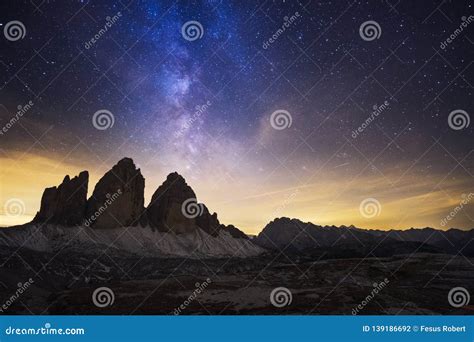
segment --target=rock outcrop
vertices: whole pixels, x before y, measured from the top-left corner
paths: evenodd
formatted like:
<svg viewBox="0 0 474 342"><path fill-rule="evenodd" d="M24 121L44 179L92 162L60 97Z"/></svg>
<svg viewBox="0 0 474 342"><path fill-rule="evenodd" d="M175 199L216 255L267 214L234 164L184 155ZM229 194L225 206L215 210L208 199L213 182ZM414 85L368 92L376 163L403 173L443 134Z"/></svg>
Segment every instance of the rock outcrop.
<svg viewBox="0 0 474 342"><path fill-rule="evenodd" d="M188 207L192 212L194 206L198 213L201 208L198 203L191 204L196 198L194 191L187 184L182 176L175 172L168 175L166 180L158 188L152 196L151 201L147 209L147 220L149 225L153 228L163 232L171 231L175 233L186 233L194 230L196 225L196 220L193 213L189 215L184 215L182 209L185 203L191 203Z"/></svg>
<svg viewBox="0 0 474 342"><path fill-rule="evenodd" d="M92 195L87 203L86 221L86 225L96 228L110 228L132 226L136 226L139 222L144 210L144 193L145 181L139 169L137 169L132 159L128 158L123 158L97 182Z"/></svg>
<svg viewBox="0 0 474 342"><path fill-rule="evenodd" d="M376 236L369 231L360 229L343 226L338 227L334 226L322 226L296 219L292 219L285 217L277 218L269 223L264 228L253 241L260 246L269 249L296 251L301 251L328 248L335 245L358 248L366 246L372 246L382 241L382 238ZM388 236L387 239L392 239Z"/></svg>
<svg viewBox="0 0 474 342"><path fill-rule="evenodd" d="M170 231L177 234L195 232L198 228L213 236L218 236L221 231L225 230L233 237L247 239L245 234L233 226L226 226L220 223L215 212L211 214L207 207L202 203L198 202L195 193L182 176L175 172L168 175L167 179L155 192L147 209L147 223L154 229L166 232Z"/></svg>
<svg viewBox="0 0 474 342"><path fill-rule="evenodd" d="M249 240L249 237L243 232L237 228L233 225L226 225L228 226L222 225L223 227L221 228L225 231L229 232L230 235L235 238L245 239Z"/></svg>
<svg viewBox="0 0 474 342"><path fill-rule="evenodd" d="M219 233L225 226L220 223L217 217L216 213L211 214L208 209L204 204L201 204L201 210L202 208L201 215L196 217L196 225L209 234L216 237Z"/></svg>
<svg viewBox="0 0 474 342"><path fill-rule="evenodd" d="M66 176L62 184L58 187L47 188L44 192L40 209L33 222L47 222L64 226L84 225L97 229L107 229L140 225L161 232L170 232L177 234L198 233L202 231L214 237L219 236L220 232L227 232L232 238L249 239L246 235L234 226L227 226L220 223L216 213L211 213L203 203L197 202L195 193L182 176L175 172L169 174L163 183L155 192L147 208L144 207L144 191L145 181L139 169L137 169L132 159L128 158L123 158L98 181L90 198L87 201L88 175L87 171L81 172L79 176L72 179Z"/></svg>
<svg viewBox="0 0 474 342"><path fill-rule="evenodd" d="M67 175L58 187L54 187L46 188L42 196L40 209L33 221L35 223L46 223L57 224L67 226L73 226L81 224L85 216L87 199L88 183L89 176L87 171L83 171L77 176L72 179Z"/></svg>

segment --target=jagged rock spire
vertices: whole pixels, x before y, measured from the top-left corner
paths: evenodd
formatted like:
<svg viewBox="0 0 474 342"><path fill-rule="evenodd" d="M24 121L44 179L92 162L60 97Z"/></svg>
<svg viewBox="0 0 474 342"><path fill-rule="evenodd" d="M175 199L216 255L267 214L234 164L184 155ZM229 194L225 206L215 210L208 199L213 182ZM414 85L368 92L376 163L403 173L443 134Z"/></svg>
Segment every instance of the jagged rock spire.
<svg viewBox="0 0 474 342"><path fill-rule="evenodd" d="M46 223L57 224L67 226L72 226L81 224L83 220L86 211L86 207L89 175L87 171L83 171L77 176L71 179L67 174L59 187L54 187L46 188L42 196L40 209L32 222L39 223Z"/></svg>
<svg viewBox="0 0 474 342"><path fill-rule="evenodd" d="M134 226L138 224L144 209L144 193L145 181L139 169L137 169L132 159L128 158L123 158L97 182L92 195L87 203L86 222L85 224L95 228L111 228L125 226Z"/></svg>

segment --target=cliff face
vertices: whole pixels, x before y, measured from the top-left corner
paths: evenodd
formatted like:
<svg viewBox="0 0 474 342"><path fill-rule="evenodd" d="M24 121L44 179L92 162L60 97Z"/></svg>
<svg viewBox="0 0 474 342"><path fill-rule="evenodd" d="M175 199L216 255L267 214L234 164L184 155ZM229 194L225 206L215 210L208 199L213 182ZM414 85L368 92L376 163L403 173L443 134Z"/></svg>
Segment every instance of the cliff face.
<svg viewBox="0 0 474 342"><path fill-rule="evenodd" d="M138 225L144 210L144 193L145 181L140 171L129 157L121 160L99 180L93 192L87 203L86 220L86 224L95 228L111 228L125 226L134 226Z"/></svg>
<svg viewBox="0 0 474 342"><path fill-rule="evenodd" d="M196 223L194 215L187 215L183 214L183 209L191 200L196 198L194 191L189 187L183 177L177 173L171 173L163 183L155 192L147 209L147 217L148 223L151 227L160 231L171 231L175 233L185 233L194 230ZM199 208L196 202L196 208L199 212ZM191 209L191 203L188 207Z"/></svg>
<svg viewBox="0 0 474 342"><path fill-rule="evenodd" d="M193 232L199 228L212 236L217 236L222 231L228 232L232 237L236 238L249 239L245 234L233 226L227 226L220 224L216 213L211 214L207 207L204 204L197 201L195 193L182 176L175 172L170 174L162 185L157 189L153 195L150 203L146 210L148 224L154 229L165 232L170 231L177 234Z"/></svg>
<svg viewBox="0 0 474 342"><path fill-rule="evenodd" d="M203 203L198 203L195 193L182 176L175 172L169 174L164 182L155 192L147 208L144 207L144 195L145 179L131 158L123 158L97 182L91 197L87 199L88 180L89 176L87 171L83 171L78 176L71 179L67 175L59 186L45 189L41 202L41 207L33 222L38 223L48 223L66 226L84 225L97 229L107 229L140 225L150 227L155 231L179 234L195 233L201 230L214 237L224 231L234 238L243 239L248 239L245 234L233 226L226 226L220 223L216 213L211 213Z"/></svg>
<svg viewBox="0 0 474 342"><path fill-rule="evenodd" d="M41 199L41 206L33 221L37 223L45 223L45 222L67 226L80 225L84 219L86 210L88 183L89 176L87 171L83 171L77 176L72 179L67 175L58 187L54 187L46 188Z"/></svg>

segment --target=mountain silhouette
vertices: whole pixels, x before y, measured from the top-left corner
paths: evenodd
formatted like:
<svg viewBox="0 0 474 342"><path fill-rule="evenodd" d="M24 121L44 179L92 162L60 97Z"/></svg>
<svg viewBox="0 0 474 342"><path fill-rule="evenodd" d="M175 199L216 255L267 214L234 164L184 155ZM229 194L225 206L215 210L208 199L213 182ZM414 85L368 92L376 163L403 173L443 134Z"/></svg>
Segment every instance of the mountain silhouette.
<svg viewBox="0 0 474 342"><path fill-rule="evenodd" d="M390 230L386 231L362 229L354 227L321 226L308 222L283 217L271 221L254 240L255 243L264 248L271 250L291 252L299 254L321 254L336 255L352 257L363 257L368 254L384 256L408 253L419 253L428 252L454 254L459 253L466 256L474 256L474 230L465 231L457 229L450 229L446 231L431 228L400 230Z"/></svg>
<svg viewBox="0 0 474 342"><path fill-rule="evenodd" d="M43 193L39 210L32 222L23 226L0 230L0 245L25 247L37 250L54 250L67 243L71 249L75 247L91 253L100 245L137 254L191 256L201 257L230 256L248 257L265 253L282 252L309 256L362 257L368 254L385 256L403 253L440 253L474 255L474 230L466 231L455 229L444 231L431 228L387 231L362 229L351 226L321 226L284 217L276 219L267 224L257 237L251 239L235 226L220 224L216 213L211 213L205 204L198 202L196 194L183 177L176 172L171 173L152 195L150 203L145 208L144 201L145 179L131 158L123 158L98 181L91 196L87 198L89 175L86 170L71 179L67 174L59 186L46 188ZM41 237L30 238L35 229L41 229Z"/></svg>
<svg viewBox="0 0 474 342"><path fill-rule="evenodd" d="M252 243L247 235L233 225L227 226L220 223L215 212L211 214L205 205L198 202L195 193L182 176L175 172L171 173L154 193L148 206L144 206L145 179L131 158L123 158L107 172L97 183L91 196L87 199L88 179L88 172L84 171L72 179L67 175L59 186L45 189L41 201L41 206L33 221L22 226L0 230L0 245L15 246L22 246L36 250L53 250L67 244L69 248L77 248L91 253L98 248L93 245L111 246L115 249L145 255L210 256L253 256L261 253L265 250ZM32 235L39 228L43 234L33 239Z"/></svg>

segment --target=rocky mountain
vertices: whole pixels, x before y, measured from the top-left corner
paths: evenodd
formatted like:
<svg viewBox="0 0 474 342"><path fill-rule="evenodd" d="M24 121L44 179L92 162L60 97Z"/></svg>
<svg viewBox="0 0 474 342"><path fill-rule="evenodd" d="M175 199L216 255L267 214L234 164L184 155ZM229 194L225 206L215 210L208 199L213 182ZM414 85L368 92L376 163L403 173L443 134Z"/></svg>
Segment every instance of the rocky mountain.
<svg viewBox="0 0 474 342"><path fill-rule="evenodd" d="M258 236L250 240L242 231L231 225L227 226L220 223L216 213L211 213L203 203L199 203L195 193L182 176L175 172L171 173L154 193L148 206L144 206L145 179L131 158L123 158L98 181L91 196L87 198L89 172L84 171L72 179L67 175L59 186L48 188L43 193L40 209L32 222L23 226L0 230L0 245L12 247L21 246L35 250L52 252L63 247L91 253L105 249L149 256L254 256L268 251L272 251L316 257L364 257L368 255L385 256L426 252L435 253L461 254L467 256L474 255L474 230L464 231L453 229L442 231L431 228L387 231L361 229L351 226L321 226L288 218L278 218L268 223Z"/></svg>
<svg viewBox="0 0 474 342"><path fill-rule="evenodd" d="M153 193L149 206L146 208L147 219L150 226L160 231L172 231L176 233L184 233L192 231L196 228L196 221L193 214L186 216L183 213L183 204L188 200L192 202L196 198L196 194L188 185L182 176L175 172L170 174L161 186ZM198 215L200 207L196 202L194 206L197 211Z"/></svg>
<svg viewBox="0 0 474 342"><path fill-rule="evenodd" d="M220 224L216 213L211 214L205 205L197 201L196 195L181 175L175 172L170 174L164 182L155 192L148 207L144 208L144 196L145 180L131 158L124 158L111 168L97 183L91 197L87 200L88 176L87 170L72 179L67 175L59 186L46 189L42 197L40 210L30 224L0 230L0 245L12 247L21 246L35 250L52 252L58 249L67 248L92 253L105 249L150 256L251 256L261 254L264 250L251 242L245 234L233 226L227 226Z"/></svg>
<svg viewBox="0 0 474 342"><path fill-rule="evenodd" d="M363 257L370 254L384 256L398 254L427 252L432 253L443 253L454 254L461 253L466 256L474 256L474 230L465 231L454 229L443 231L431 228L402 230L391 230L387 231L362 229L354 227L319 226L308 222L282 217L270 222L253 241L260 246L267 249L304 254L327 254L344 257Z"/></svg>
<svg viewBox="0 0 474 342"><path fill-rule="evenodd" d="M145 180L139 169L136 168L131 158L123 158L98 181L92 194L87 203L86 219L88 219L88 225L95 228L108 228L132 226L137 226L144 211L144 196Z"/></svg>
<svg viewBox="0 0 474 342"><path fill-rule="evenodd" d="M427 227L422 229L412 228L405 230L389 230L391 231L371 230L370 232L375 235L383 236L389 234L391 238L401 242L421 242L427 245L434 246L440 249L445 253L454 254L460 253L464 255L474 256L474 229L468 230L466 231L457 229L439 230Z"/></svg>
<svg viewBox="0 0 474 342"><path fill-rule="evenodd" d="M303 222L297 219L293 219L282 217L270 222L255 239L256 243L269 249L286 249L300 251L318 247L329 247L344 244L355 244L372 243L380 239L365 230L360 230L353 227L318 226L308 222Z"/></svg>
<svg viewBox="0 0 474 342"><path fill-rule="evenodd" d="M54 187L46 188L42 196L40 210L36 215L33 221L35 223L42 223L47 222L67 226L72 226L81 224L84 218L86 210L88 185L89 176L87 171L83 171L77 176L71 179L67 174L59 187Z"/></svg>

